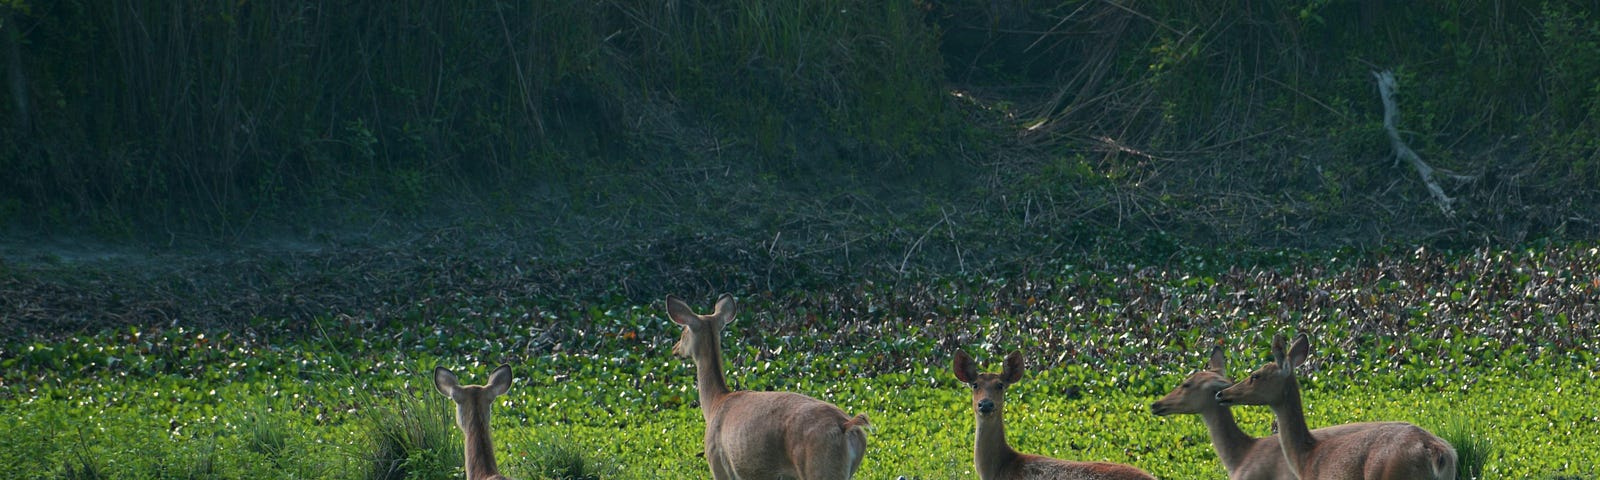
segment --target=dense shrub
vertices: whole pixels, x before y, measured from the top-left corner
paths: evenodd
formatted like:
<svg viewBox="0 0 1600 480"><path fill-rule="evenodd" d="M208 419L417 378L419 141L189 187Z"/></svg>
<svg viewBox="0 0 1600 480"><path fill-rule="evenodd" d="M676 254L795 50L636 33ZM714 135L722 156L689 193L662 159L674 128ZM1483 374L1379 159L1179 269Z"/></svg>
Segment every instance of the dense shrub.
<svg viewBox="0 0 1600 480"><path fill-rule="evenodd" d="M787 189L834 200L825 206L867 216L886 210L936 210L961 197L986 228L1024 230L1048 224L1048 235L1134 230L1157 249L1190 243L1337 244L1389 238L1459 241L1581 234L1595 230L1600 147L1600 32L1592 4L1550 1L1518 5L1483 0L1220 2L977 1L963 0L763 2L527 0L478 5L425 2L134 2L105 7L92 2L8 0L0 3L0 64L8 93L0 112L0 222L89 226L96 233L126 237L153 225L236 238L256 226L299 221L304 213L364 206L407 216L473 201L513 209L532 197L608 215L639 215L640 191L703 187L710 171L749 179L753 187L720 195ZM1441 175L1445 193L1459 199L1454 217L1434 208L1415 174L1392 160L1370 72L1397 71L1403 136ZM792 200L783 196L753 199L760 222L782 224ZM928 199L892 189L910 180ZM702 202L670 205L678 210L708 208Z"/></svg>

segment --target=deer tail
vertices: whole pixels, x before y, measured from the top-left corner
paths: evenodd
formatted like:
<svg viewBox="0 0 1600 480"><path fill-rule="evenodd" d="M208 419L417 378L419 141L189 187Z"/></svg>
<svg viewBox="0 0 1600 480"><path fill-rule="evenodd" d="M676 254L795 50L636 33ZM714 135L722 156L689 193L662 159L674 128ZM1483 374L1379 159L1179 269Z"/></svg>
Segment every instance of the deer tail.
<svg viewBox="0 0 1600 480"><path fill-rule="evenodd" d="M1432 467L1435 478L1446 480L1455 480L1459 473L1458 457L1453 448L1447 444L1445 445L1431 445L1430 452L1433 457Z"/></svg>
<svg viewBox="0 0 1600 480"><path fill-rule="evenodd" d="M849 471L852 475L858 469L864 457L866 446L866 434L875 428L869 423L868 418L865 414L858 414L841 424L846 444L846 455ZM851 474L845 477L850 478Z"/></svg>
<svg viewBox="0 0 1600 480"><path fill-rule="evenodd" d="M864 414L858 414L841 425L842 429L847 432L853 429L859 428L865 431L869 431L873 428L869 422L868 417Z"/></svg>

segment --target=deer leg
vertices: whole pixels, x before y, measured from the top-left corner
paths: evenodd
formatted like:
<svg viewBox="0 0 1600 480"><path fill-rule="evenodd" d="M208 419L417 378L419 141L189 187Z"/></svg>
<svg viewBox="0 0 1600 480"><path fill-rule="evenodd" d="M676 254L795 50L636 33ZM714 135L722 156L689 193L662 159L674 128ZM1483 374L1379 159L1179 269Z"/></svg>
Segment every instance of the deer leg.
<svg viewBox="0 0 1600 480"><path fill-rule="evenodd" d="M720 455L713 458L708 459L710 464L714 480L737 480L738 478L733 472L731 468L724 459Z"/></svg>
<svg viewBox="0 0 1600 480"><path fill-rule="evenodd" d="M811 450L803 465L797 465L801 478L805 480L845 480L851 478L858 463L856 458L852 457L848 447L848 437L839 437L825 443L826 447Z"/></svg>

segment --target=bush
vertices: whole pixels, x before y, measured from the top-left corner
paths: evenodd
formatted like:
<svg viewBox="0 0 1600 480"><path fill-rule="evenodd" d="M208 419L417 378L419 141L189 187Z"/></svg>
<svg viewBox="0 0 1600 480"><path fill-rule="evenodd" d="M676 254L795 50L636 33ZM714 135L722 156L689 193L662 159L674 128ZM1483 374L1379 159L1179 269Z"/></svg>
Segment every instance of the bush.
<svg viewBox="0 0 1600 480"><path fill-rule="evenodd" d="M1480 427L1466 419L1457 417L1439 430L1437 434L1453 446L1457 455L1457 480L1482 480L1485 465L1496 455L1492 442L1484 436L1478 433Z"/></svg>
<svg viewBox="0 0 1600 480"><path fill-rule="evenodd" d="M457 436L452 409L448 402L429 398L420 398L411 392L395 392L387 407L373 409L368 418L370 449L367 456L369 468L365 478L372 480L454 479L462 469L463 445Z"/></svg>
<svg viewBox="0 0 1600 480"><path fill-rule="evenodd" d="M553 436L547 436L537 441L532 448L531 457L525 471L528 477L546 480L599 480L616 475L616 466L603 463L587 457L581 447L572 444L572 439Z"/></svg>

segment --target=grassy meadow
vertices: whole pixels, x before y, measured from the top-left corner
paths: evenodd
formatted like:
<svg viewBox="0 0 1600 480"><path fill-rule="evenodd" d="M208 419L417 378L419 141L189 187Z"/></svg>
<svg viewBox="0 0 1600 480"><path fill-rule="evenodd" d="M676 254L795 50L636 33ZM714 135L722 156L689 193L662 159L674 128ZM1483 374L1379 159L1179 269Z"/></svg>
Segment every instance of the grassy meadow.
<svg viewBox="0 0 1600 480"><path fill-rule="evenodd" d="M1203 363L1207 348L1220 339L1230 352L1230 374L1239 377L1266 360L1271 334L1301 330L1313 335L1312 361L1301 374L1311 426L1370 420L1409 420L1457 442L1490 449L1481 478L1595 478L1600 460L1600 369L1591 329L1572 317L1592 310L1598 292L1592 248L1570 247L1546 251L1482 252L1431 257L1415 254L1380 260L1289 259L1274 267L1206 269L1200 261L1160 268L1065 265L1023 278L941 278L919 283L847 285L831 291L758 292L741 295L740 314L723 337L728 379L735 389L800 391L870 415L874 427L860 478L973 478L971 393L948 370L954 348L966 349L990 372L1007 351L1022 349L1030 362L1027 378L1008 393L1008 434L1018 450L1063 458L1131 463L1164 478L1220 478L1224 475L1198 417L1154 417L1148 406ZM345 317L318 319L301 335L274 335L266 318L226 331L132 328L7 344L0 359L5 381L0 397L0 476L7 478L460 478L460 442L447 400L433 391L428 374L435 365L450 366L468 383L483 383L496 362L515 366L514 388L497 402L492 424L502 470L519 478L708 478L701 451L702 426L690 362L669 356L680 328L666 320L660 301L577 304L533 299L460 298L451 312L384 324ZM1272 419L1265 407L1235 407L1245 430L1264 435ZM690 299L697 309L710 309L710 294ZM1422 271L1432 275L1431 287L1415 287ZM1451 281L1461 274L1475 277L1473 284Z"/></svg>
<svg viewBox="0 0 1600 480"><path fill-rule="evenodd" d="M1223 344L1237 378L1265 361L1273 334L1309 333L1314 351L1301 375L1310 426L1404 419L1439 433L1482 461L1481 479L1600 480L1600 112L1600 4L1592 2L1176 1L817 0L794 2L519 0L488 3L428 1L129 2L0 0L0 294L0 479L460 479L461 437L428 372L445 365L476 385L500 362L516 368L512 391L498 400L492 422L501 469L518 479L708 478L692 363L669 356L680 329L664 316L662 298L676 294L703 312L724 291L738 297L742 312L722 337L729 384L737 389L794 391L829 400L873 422L861 479L973 479L971 394L948 370L958 348L993 372L1008 351L1024 351L1031 370L1007 401L1010 440L1019 450L1071 459L1125 462L1170 479L1223 478L1199 419L1152 416L1148 407ZM1379 72L1392 72L1403 91L1391 114L1372 83ZM1272 417L1263 407L1235 408L1247 431L1265 434ZM1395 161L1400 140L1422 160Z"/></svg>

